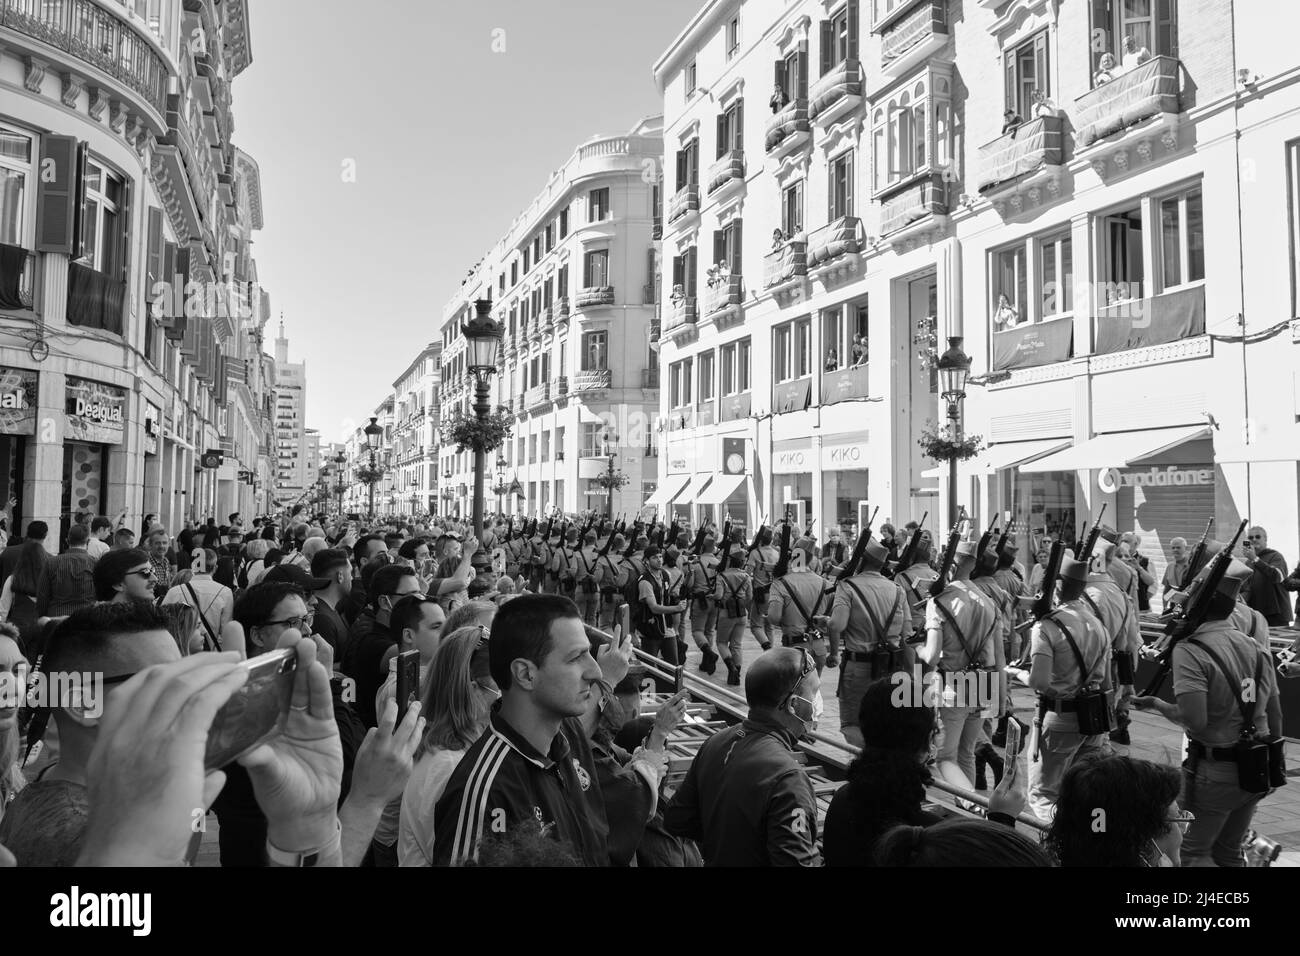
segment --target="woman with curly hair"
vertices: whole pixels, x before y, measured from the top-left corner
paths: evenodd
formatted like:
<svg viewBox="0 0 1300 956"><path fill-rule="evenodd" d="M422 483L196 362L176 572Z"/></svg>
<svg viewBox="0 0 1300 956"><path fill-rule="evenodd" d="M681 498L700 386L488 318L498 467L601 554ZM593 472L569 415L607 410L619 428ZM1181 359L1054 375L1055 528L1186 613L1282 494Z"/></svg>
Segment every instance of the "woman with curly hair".
<svg viewBox="0 0 1300 956"><path fill-rule="evenodd" d="M1180 810L1176 802L1183 783L1179 769L1114 754L1103 754L1077 762L1063 775L1054 818L1045 836L1044 845L1062 867L1118 867L1179 866L1182 834L1192 817Z"/></svg>

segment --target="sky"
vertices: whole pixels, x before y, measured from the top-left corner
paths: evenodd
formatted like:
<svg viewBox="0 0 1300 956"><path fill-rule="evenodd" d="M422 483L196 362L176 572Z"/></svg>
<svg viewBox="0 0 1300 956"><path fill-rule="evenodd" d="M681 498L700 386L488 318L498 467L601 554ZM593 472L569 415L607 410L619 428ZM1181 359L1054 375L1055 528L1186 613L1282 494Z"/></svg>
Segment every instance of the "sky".
<svg viewBox="0 0 1300 956"><path fill-rule="evenodd" d="M234 143L259 162L265 227L253 237L260 282L272 299L265 348L272 353L282 312L291 362L307 362L307 427L319 429L322 442L341 441L382 399L422 347L436 339L442 310L469 269L491 248L577 145L595 135L625 133L641 118L662 112L651 67L704 3L698 0L249 0L252 65L233 82Z"/></svg>

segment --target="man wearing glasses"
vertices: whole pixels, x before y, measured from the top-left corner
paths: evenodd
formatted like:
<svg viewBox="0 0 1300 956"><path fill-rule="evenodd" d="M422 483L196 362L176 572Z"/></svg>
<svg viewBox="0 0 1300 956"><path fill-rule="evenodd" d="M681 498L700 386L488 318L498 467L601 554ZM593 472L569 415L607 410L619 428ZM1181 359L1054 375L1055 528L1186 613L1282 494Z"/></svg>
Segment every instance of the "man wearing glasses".
<svg viewBox="0 0 1300 956"><path fill-rule="evenodd" d="M815 729L822 707L820 680L812 656L802 647L770 649L755 660L745 675L745 691L750 713L744 722L710 737L699 751L663 819L669 833L697 841L708 866L820 866L821 860L817 845L817 810L812 784L796 756L797 740Z"/></svg>
<svg viewBox="0 0 1300 956"><path fill-rule="evenodd" d="M94 581L97 601L120 603L131 601L153 602L154 597L155 570L148 554L137 548L110 552L99 559L94 568Z"/></svg>
<svg viewBox="0 0 1300 956"><path fill-rule="evenodd" d="M1264 615L1270 627L1286 627L1292 622L1292 614L1286 590L1283 583L1288 576L1287 564L1279 552L1268 547L1268 537L1265 528L1257 526L1248 529L1246 541L1242 545L1242 560L1253 572L1245 587L1247 604Z"/></svg>
<svg viewBox="0 0 1300 956"><path fill-rule="evenodd" d="M393 608L402 597L423 592L420 579L412 568L389 564L377 570L371 580L369 607L359 615L353 627L341 666L342 671L356 682L356 710L368 728L377 726L378 718L374 708L376 695L387 675L386 653L398 643L398 635L391 630L390 618Z"/></svg>

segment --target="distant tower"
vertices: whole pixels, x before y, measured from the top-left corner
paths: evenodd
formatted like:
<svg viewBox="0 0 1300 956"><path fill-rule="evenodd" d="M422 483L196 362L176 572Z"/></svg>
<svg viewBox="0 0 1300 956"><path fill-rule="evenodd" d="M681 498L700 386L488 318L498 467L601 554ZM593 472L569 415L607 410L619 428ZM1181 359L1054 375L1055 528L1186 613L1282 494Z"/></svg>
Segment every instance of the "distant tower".
<svg viewBox="0 0 1300 956"><path fill-rule="evenodd" d="M279 335L276 341L276 364L283 365L288 363L288 343L284 333L284 325L282 315L279 325Z"/></svg>

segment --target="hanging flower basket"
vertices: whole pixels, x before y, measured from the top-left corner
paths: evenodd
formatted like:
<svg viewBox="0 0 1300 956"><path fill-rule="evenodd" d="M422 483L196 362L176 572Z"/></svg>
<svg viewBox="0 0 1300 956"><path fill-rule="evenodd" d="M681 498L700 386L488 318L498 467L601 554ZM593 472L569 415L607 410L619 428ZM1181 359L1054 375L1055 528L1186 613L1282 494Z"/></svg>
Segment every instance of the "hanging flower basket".
<svg viewBox="0 0 1300 956"><path fill-rule="evenodd" d="M364 466L356 470L355 475L356 479L362 483L367 485L381 481L384 477L386 472L382 466L376 466L372 468L368 466Z"/></svg>
<svg viewBox="0 0 1300 956"><path fill-rule="evenodd" d="M612 474L605 472L592 479L596 485L605 490L618 490L630 483L631 477L619 471Z"/></svg>
<svg viewBox="0 0 1300 956"><path fill-rule="evenodd" d="M513 416L499 410L481 421L475 416L467 416L454 421L449 428L449 440L457 445L457 451L470 451L488 453L500 447L512 436Z"/></svg>
<svg viewBox="0 0 1300 956"><path fill-rule="evenodd" d="M984 442L981 435L969 435L959 442L953 441L931 421L927 421L917 442L926 457L938 462L964 461L977 456L984 448Z"/></svg>

